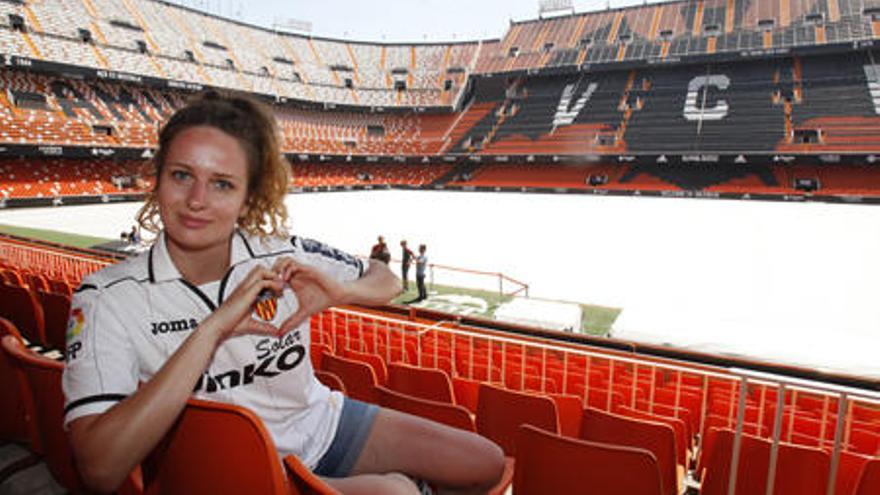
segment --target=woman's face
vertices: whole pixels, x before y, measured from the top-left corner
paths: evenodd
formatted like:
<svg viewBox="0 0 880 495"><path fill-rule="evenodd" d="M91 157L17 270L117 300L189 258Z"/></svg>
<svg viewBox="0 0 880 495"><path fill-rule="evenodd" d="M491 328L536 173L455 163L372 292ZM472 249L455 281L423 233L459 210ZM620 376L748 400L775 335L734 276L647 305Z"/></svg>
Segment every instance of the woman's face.
<svg viewBox="0 0 880 495"><path fill-rule="evenodd" d="M160 216L164 225L167 240L173 247L186 252L199 252L213 248L226 249L237 220L245 211L248 169L246 153L235 138L216 128L208 126L197 126L180 131L170 142L157 193Z"/></svg>

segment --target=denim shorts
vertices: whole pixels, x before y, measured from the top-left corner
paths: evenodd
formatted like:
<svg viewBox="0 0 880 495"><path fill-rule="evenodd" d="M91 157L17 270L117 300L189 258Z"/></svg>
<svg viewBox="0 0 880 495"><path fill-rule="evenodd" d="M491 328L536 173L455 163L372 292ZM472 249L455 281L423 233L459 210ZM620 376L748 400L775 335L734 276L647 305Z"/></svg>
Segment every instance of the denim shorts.
<svg viewBox="0 0 880 495"><path fill-rule="evenodd" d="M321 458L313 471L315 475L332 478L341 478L349 475L365 444L379 410L378 406L345 397L339 423L329 449Z"/></svg>

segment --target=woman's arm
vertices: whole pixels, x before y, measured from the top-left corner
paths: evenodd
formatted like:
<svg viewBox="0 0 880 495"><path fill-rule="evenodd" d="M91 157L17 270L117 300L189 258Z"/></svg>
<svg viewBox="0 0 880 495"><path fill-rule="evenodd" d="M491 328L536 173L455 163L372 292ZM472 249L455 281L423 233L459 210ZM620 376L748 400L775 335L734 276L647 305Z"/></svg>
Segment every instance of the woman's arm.
<svg viewBox="0 0 880 495"><path fill-rule="evenodd" d="M279 331L276 327L251 318L252 305L261 290L268 288L279 292L283 287L283 282L276 273L261 266L252 271L221 307L205 319L165 363L156 375L133 394L104 413L82 417L70 422L70 438L79 471L87 485L96 490L109 492L115 490L155 446L173 424L188 400L199 377L208 366L216 349L225 339L237 334L254 333L277 335Z"/></svg>

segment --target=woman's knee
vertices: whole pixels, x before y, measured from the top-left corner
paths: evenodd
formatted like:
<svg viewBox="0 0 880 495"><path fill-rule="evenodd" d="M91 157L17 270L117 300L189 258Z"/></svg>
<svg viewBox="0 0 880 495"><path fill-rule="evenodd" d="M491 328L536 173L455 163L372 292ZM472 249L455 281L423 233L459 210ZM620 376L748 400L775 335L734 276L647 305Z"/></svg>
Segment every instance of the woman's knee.
<svg viewBox="0 0 880 495"><path fill-rule="evenodd" d="M468 457L470 462L471 470L473 477L474 485L483 488L490 488L496 485L502 478L505 466L505 459L503 451L497 444L486 438L475 434L472 447Z"/></svg>

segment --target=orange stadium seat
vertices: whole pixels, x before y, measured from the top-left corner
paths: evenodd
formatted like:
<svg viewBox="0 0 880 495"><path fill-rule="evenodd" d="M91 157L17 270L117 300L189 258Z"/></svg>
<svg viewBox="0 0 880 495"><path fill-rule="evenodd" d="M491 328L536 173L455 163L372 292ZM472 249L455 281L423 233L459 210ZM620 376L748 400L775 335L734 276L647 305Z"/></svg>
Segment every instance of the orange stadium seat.
<svg viewBox="0 0 880 495"><path fill-rule="evenodd" d="M422 368L399 363L395 363L388 366L388 380L387 387L392 390L420 398L439 402L454 403L455 399L451 380L447 374L440 370Z"/></svg>
<svg viewBox="0 0 880 495"><path fill-rule="evenodd" d="M40 356L27 349L20 340L10 334L2 338L2 349L15 368L19 383L19 394L24 401L27 417L32 419L33 425L30 429L32 437L30 441L31 448L45 459L47 466L54 477L71 493L86 493L85 488L73 463L73 458L63 426L64 406L64 398L61 386L61 377L64 367L63 363Z"/></svg>
<svg viewBox="0 0 880 495"><path fill-rule="evenodd" d="M638 448L651 452L655 458L660 471L665 495L675 495L679 493L686 466L678 466L676 459L675 435L672 427L663 423L626 417L589 408L585 408L583 412L579 438L594 442Z"/></svg>
<svg viewBox="0 0 880 495"><path fill-rule="evenodd" d="M323 370L337 375L343 382L348 395L353 398L359 400L372 403L377 403L378 399L376 389L378 383L375 372L369 364L359 361L331 354L325 354L323 358Z"/></svg>
<svg viewBox="0 0 880 495"><path fill-rule="evenodd" d="M530 424L555 433L559 433L558 418L555 404L549 397L533 394L508 390L484 383L480 387L478 407L476 417L477 431L501 446L506 455L516 457L515 442L517 428L523 424Z"/></svg>
<svg viewBox="0 0 880 495"><path fill-rule="evenodd" d="M541 495L551 493L621 495L663 495L660 472L656 460L650 452L640 449L605 444L564 437L528 424L519 427L515 441L517 451L513 490L517 495Z"/></svg>
<svg viewBox="0 0 880 495"><path fill-rule="evenodd" d="M278 455L271 438L260 420L250 411L239 406L191 399L170 431L143 463L144 494L170 493L289 494L316 494L329 495L339 493L310 472L293 455L284 458L287 474L278 459Z"/></svg>

